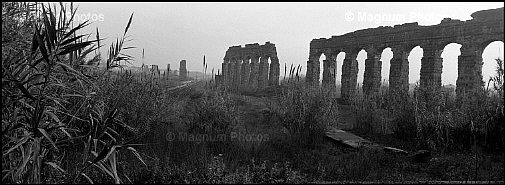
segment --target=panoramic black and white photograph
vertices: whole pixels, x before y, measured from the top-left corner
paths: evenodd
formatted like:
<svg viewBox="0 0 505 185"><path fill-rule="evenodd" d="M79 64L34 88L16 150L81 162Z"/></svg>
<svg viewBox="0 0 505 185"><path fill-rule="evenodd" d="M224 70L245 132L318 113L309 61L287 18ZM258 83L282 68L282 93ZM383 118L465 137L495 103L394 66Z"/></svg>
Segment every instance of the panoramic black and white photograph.
<svg viewBox="0 0 505 185"><path fill-rule="evenodd" d="M2 184L295 184L369 184L373 183L418 184L504 184L505 132L504 107L504 2L62 2L2 2Z"/></svg>

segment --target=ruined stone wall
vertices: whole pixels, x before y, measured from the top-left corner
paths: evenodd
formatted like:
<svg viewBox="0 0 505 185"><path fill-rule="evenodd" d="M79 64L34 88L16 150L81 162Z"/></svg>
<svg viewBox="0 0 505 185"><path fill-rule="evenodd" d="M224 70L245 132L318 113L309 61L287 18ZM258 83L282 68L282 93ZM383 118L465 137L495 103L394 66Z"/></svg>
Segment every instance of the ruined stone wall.
<svg viewBox="0 0 505 185"><path fill-rule="evenodd" d="M310 84L319 85L319 57L324 53L327 58L324 63L322 84L328 86L334 86L335 75L342 75L342 98L349 99L355 95L357 81L356 77L359 70L364 70L363 92L368 95L378 92L381 84L381 70L389 70L381 68L382 64L380 60L382 51L389 46L392 50L394 56L390 61L389 91L408 91L409 84L409 65L408 56L413 47L420 46L423 50L423 56L421 60L420 83L421 88L438 90L441 86L442 61L441 54L446 45L452 43L462 44L461 53L458 59L458 75L456 85L458 94L482 86L482 52L489 42L504 40L504 8L479 11L472 14L472 19L467 21L454 20L449 18L443 19L440 24L429 26L420 26L416 22L399 25L365 29L329 38L313 39L310 44L309 59L307 63L306 81ZM346 56L343 62L342 74L334 74L334 59L339 52L345 52ZM365 62L365 69L358 69L356 59L358 52L363 49L368 53Z"/></svg>
<svg viewBox="0 0 505 185"><path fill-rule="evenodd" d="M267 41L264 45L259 45L258 43L250 44L246 44L245 47L240 46L231 46L226 52L222 66L222 84L231 89L248 88L256 89L257 88L263 88L269 86L275 86L279 84L280 65L276 50L275 45ZM268 62L269 58L271 62Z"/></svg>

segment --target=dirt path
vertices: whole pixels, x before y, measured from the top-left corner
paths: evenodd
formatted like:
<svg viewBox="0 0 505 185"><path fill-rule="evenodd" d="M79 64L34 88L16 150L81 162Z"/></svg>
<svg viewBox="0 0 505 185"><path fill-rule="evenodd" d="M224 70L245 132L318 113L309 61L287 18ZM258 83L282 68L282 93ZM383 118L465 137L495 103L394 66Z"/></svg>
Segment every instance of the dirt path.
<svg viewBox="0 0 505 185"><path fill-rule="evenodd" d="M179 89L185 87L186 87L192 84L192 81L185 81L183 82L181 83L183 84L173 87L172 87L165 89L165 91L169 91Z"/></svg>

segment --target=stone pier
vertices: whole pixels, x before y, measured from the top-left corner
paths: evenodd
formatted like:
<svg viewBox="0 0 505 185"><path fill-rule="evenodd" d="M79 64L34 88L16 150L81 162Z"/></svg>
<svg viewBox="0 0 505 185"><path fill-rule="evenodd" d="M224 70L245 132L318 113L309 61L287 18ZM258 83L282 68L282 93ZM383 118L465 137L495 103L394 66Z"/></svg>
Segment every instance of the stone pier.
<svg viewBox="0 0 505 185"><path fill-rule="evenodd" d="M404 93L408 92L409 84L409 64L408 57L412 48L405 49L405 46L392 46L391 49L393 53L393 57L390 61L389 87L389 93Z"/></svg>
<svg viewBox="0 0 505 185"><path fill-rule="evenodd" d="M248 86L251 71L249 59L245 59L242 64L241 69L241 81L240 85L241 87L245 87Z"/></svg>
<svg viewBox="0 0 505 185"><path fill-rule="evenodd" d="M269 72L268 85L271 86L275 86L279 85L279 84L280 66L279 61L277 57L273 58L271 58L270 68Z"/></svg>
<svg viewBox="0 0 505 185"><path fill-rule="evenodd" d="M378 50L373 50L369 49L367 53L367 58L365 61L365 69L363 83L363 93L366 95L372 95L377 94L380 90L381 83L382 79L381 80L382 61L380 61L381 55L382 54L376 51Z"/></svg>
<svg viewBox="0 0 505 185"><path fill-rule="evenodd" d="M225 60L222 64L222 68L221 77L222 75L221 79L222 79L221 81L224 86L227 86L229 82L228 83L229 79L229 75L226 73L230 70L228 70L229 66L229 61Z"/></svg>
<svg viewBox="0 0 505 185"><path fill-rule="evenodd" d="M259 75L258 84L258 88L264 88L267 86L268 80L268 74L269 68L268 59L264 57L263 56L260 60L259 69Z"/></svg>
<svg viewBox="0 0 505 185"><path fill-rule="evenodd" d="M249 88L250 86L253 90L254 89L258 87L259 75L259 59L258 57L254 57L251 59L250 70L251 68L249 83Z"/></svg>
<svg viewBox="0 0 505 185"><path fill-rule="evenodd" d="M421 60L420 81L420 87L422 87L429 91L439 91L442 84L441 80L443 60L441 56L443 49L438 48L429 44L428 45L422 46L423 50L423 56Z"/></svg>
<svg viewBox="0 0 505 185"><path fill-rule="evenodd" d="M326 60L323 61L323 76L322 83L324 87L329 88L336 88L335 79L336 81L336 58L332 56L328 56Z"/></svg>
<svg viewBox="0 0 505 185"><path fill-rule="evenodd" d="M482 58L482 53L485 47L479 46L481 44L471 43L464 45L460 48L461 54L458 58L458 76L456 84L456 94L460 95L464 94L474 89L484 86L486 84L482 80L482 67L483 63ZM502 24L503 27L503 21ZM503 36L502 39L503 42Z"/></svg>
<svg viewBox="0 0 505 185"><path fill-rule="evenodd" d="M345 100L349 100L353 97L355 96L356 89L357 84L358 64L357 60L356 60L358 53L355 49L350 51L346 52L345 59L343 60L342 71L341 80L342 78L341 93L341 97Z"/></svg>

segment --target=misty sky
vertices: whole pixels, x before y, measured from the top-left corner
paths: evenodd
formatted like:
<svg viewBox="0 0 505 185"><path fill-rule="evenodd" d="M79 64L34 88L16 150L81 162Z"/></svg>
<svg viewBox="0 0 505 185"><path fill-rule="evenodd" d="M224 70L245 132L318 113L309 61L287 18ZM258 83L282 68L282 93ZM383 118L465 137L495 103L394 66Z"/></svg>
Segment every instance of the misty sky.
<svg viewBox="0 0 505 185"><path fill-rule="evenodd" d="M142 65L142 49L145 49L145 64L156 64L164 70L169 62L172 69L178 69L180 60L186 60L189 71L202 71L203 56L205 55L209 73L212 68L220 69L226 50L231 46L252 43L263 44L268 41L275 43L281 67L281 79L284 72L284 64L301 64L305 73L310 41L315 38L328 38L334 35L341 35L355 30L413 22L417 22L421 25L437 25L445 17L463 20L471 19L470 13L480 10L504 7L504 2L484 3L367 3L358 3L74 3L79 6L76 22L88 18L94 22L83 31L94 34L97 26L100 31L100 36L108 39L103 42L106 46L100 51L105 54L111 42L122 35L130 14L135 12L129 33L134 40L126 45L138 47L126 53L136 57L135 66ZM458 44L451 44L445 49L444 56L443 84L455 84L457 75L457 57L459 50ZM499 56L503 59L503 42L493 42L484 52L484 65L483 74L485 78L492 74L495 67L493 59ZM420 60L423 52L417 47L410 55L410 83L419 80ZM365 53L358 55L359 68L358 81L362 83ZM383 62L383 78L388 78L389 70L389 62ZM341 55L337 60L337 80L340 81ZM369 19L359 19L362 15L387 18ZM385 52L382 58L391 59L391 53Z"/></svg>

